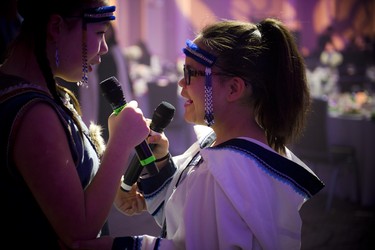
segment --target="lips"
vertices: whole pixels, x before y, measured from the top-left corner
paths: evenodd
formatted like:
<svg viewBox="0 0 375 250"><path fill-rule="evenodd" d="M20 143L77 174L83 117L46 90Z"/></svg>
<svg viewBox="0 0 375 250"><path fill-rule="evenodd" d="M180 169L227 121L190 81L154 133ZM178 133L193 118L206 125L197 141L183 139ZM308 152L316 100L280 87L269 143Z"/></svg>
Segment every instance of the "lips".
<svg viewBox="0 0 375 250"><path fill-rule="evenodd" d="M194 102L190 99L189 99L185 101L184 106L184 107L188 106Z"/></svg>

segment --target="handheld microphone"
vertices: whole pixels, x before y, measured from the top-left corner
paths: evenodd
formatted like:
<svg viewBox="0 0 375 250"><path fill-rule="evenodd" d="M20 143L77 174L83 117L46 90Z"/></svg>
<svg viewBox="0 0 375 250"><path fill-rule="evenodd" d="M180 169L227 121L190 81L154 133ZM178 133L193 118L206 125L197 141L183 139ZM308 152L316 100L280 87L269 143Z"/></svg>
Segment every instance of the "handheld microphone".
<svg viewBox="0 0 375 250"><path fill-rule="evenodd" d="M170 123L173 119L175 112L175 107L171 104L167 102L162 101L154 111L150 125L150 129L155 132L162 133L164 130ZM131 161L124 175L123 183L121 183L121 189L124 191L130 191L133 184L137 181L143 170L143 169L136 156L134 156ZM156 172L155 169L146 168L146 171L151 175L157 174L157 170ZM150 147L152 150L155 146L155 144L151 144Z"/></svg>
<svg viewBox="0 0 375 250"><path fill-rule="evenodd" d="M121 86L116 77L112 76L101 82L100 85L103 96L108 100L112 108L115 115L116 115L126 106L126 102ZM158 169L155 163L155 157L152 152L147 142L144 140L143 142L135 147L135 150L139 160L140 164L144 167L151 173L157 173ZM125 183L132 185L133 183L127 183L129 180L123 180L127 182Z"/></svg>

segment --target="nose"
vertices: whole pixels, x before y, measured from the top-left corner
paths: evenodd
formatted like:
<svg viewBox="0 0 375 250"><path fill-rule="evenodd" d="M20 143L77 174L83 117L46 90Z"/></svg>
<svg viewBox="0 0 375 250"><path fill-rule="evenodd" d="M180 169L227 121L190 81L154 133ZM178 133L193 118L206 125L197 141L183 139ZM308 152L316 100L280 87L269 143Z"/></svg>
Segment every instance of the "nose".
<svg viewBox="0 0 375 250"><path fill-rule="evenodd" d="M107 43L105 39L103 39L102 43L100 45L100 49L99 53L100 55L104 55L104 54L108 53L109 48L108 47Z"/></svg>
<svg viewBox="0 0 375 250"><path fill-rule="evenodd" d="M180 88L179 95L183 97L183 92L186 92L186 87L185 89L186 83L184 79L184 77L183 77L178 81L178 85Z"/></svg>
<svg viewBox="0 0 375 250"><path fill-rule="evenodd" d="M183 88L184 87L186 86L186 82L184 77L183 77L178 81L178 85Z"/></svg>

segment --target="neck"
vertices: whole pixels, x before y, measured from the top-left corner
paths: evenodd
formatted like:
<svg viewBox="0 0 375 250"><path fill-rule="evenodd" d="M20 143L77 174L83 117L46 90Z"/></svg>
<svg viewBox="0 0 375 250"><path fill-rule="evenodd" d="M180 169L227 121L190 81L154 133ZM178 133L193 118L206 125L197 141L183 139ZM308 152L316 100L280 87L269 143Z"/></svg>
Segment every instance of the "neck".
<svg viewBox="0 0 375 250"><path fill-rule="evenodd" d="M246 137L254 139L267 145L268 145L265 132L259 126L255 121L252 122L248 123L250 122L244 123L238 122L234 124L231 124L227 126L219 124L214 124L212 128L213 128L217 137L215 144L219 144L234 138L242 137Z"/></svg>

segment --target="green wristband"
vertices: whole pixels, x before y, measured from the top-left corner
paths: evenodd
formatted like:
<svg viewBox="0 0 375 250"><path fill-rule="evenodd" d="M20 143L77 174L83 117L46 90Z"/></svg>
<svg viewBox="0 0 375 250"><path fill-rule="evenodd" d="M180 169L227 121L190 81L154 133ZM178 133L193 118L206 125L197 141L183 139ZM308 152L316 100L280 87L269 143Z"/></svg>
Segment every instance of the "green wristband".
<svg viewBox="0 0 375 250"><path fill-rule="evenodd" d="M153 162L155 162L156 159L154 155L151 155L151 156L143 160L140 160L141 165L144 166L145 166Z"/></svg>

